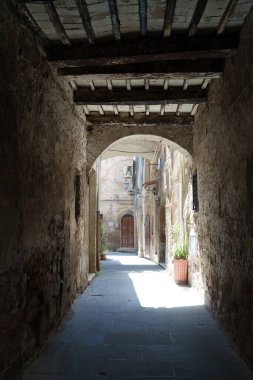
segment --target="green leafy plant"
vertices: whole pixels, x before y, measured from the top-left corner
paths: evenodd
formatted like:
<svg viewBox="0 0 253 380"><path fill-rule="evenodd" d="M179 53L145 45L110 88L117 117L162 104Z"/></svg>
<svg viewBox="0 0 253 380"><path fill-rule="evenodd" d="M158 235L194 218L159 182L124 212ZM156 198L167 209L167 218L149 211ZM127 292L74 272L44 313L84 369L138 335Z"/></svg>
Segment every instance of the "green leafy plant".
<svg viewBox="0 0 253 380"><path fill-rule="evenodd" d="M186 260L188 256L188 250L186 245L180 245L182 246L178 246L173 250L172 254L175 259L182 259Z"/></svg>
<svg viewBox="0 0 253 380"><path fill-rule="evenodd" d="M103 240L100 244L100 251L103 252L108 250L108 248L105 242Z"/></svg>
<svg viewBox="0 0 253 380"><path fill-rule="evenodd" d="M180 234L180 227L178 223L171 225L171 236L172 250L172 254L173 258L178 259L182 259L186 260L188 256L188 241L187 234L183 236L181 235L183 235L182 230Z"/></svg>

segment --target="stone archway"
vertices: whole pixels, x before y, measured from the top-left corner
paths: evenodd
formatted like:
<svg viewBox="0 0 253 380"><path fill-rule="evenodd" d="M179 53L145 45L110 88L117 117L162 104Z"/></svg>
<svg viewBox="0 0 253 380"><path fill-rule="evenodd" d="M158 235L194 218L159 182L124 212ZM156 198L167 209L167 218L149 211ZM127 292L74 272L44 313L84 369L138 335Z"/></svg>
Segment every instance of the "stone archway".
<svg viewBox="0 0 253 380"><path fill-rule="evenodd" d="M149 128L150 134L148 134L146 129L144 133L137 133L139 128L133 129L130 135L117 139L117 135L113 133L106 134L105 130L106 126L99 131L104 135L104 139L99 136L99 141L95 141L95 137L93 135L93 129L89 131L88 146L89 153L91 151L90 159L96 159L96 155L102 151L97 162L96 168L99 176L101 164L105 160L120 157L140 157L145 160L152 160L155 153L156 152L163 147L167 146L170 152L175 151L181 154L185 158L190 156L189 151L175 142L176 139L174 134L174 141L170 140L164 136L166 131L165 127L154 129ZM145 237L144 223L143 219L138 221L136 211L131 210L127 207L121 207L121 211L117 217L117 225L121 227L121 220L124 215L129 213L134 217L134 248L140 252L140 255L144 255ZM185 145L191 146L192 138L192 130L190 125L185 137L183 139L182 132L183 134L182 126L178 126L178 133L177 140L185 141ZM150 235L149 251L148 256L150 256L152 251L152 255L157 255L160 249L160 244L154 244L154 240L150 241L151 237ZM157 215L155 215L150 222L154 226L155 236L159 236L159 231L157 230L159 223L157 219ZM117 247L122 246L121 229L120 227ZM134 200L137 194L142 189L131 191ZM169 152L168 159L172 162L173 158ZM165 242L163 238L163 247L165 250ZM158 135L159 129L163 136ZM133 174L135 171L135 164L133 167ZM111 144L107 145L109 141L113 141ZM88 167L93 164L91 160ZM169 127L167 127L167 132L169 131ZM144 205L138 205L141 207Z"/></svg>
<svg viewBox="0 0 253 380"><path fill-rule="evenodd" d="M99 118L91 124L89 126L87 130L87 164L90 169L101 153L113 143L125 137L136 135L144 135L159 136L175 143L189 153L192 154L193 150L193 126L191 122L180 123L180 124L164 121L164 123L157 124L153 123L145 124L145 122L140 123L136 121L131 123L126 123L122 117L122 121L119 120L113 123L109 117L107 122L106 119L102 118L100 123Z"/></svg>

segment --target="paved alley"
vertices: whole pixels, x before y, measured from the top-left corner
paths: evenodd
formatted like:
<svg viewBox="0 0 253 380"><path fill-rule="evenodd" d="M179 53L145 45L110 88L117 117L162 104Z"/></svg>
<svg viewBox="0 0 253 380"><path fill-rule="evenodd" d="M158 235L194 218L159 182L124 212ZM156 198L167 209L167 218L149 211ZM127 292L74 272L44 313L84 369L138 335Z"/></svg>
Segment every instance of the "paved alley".
<svg viewBox="0 0 253 380"><path fill-rule="evenodd" d="M252 374L232 349L227 340L203 305L195 291L187 287L177 286L161 267L145 259L139 258L133 254L115 253L109 255L107 260L101 263L101 271L83 294L74 303L70 312L56 335L52 337L41 354L23 373L22 380L93 380L102 378L114 380L138 379L147 380L155 379L200 380L244 380L253 379Z"/></svg>

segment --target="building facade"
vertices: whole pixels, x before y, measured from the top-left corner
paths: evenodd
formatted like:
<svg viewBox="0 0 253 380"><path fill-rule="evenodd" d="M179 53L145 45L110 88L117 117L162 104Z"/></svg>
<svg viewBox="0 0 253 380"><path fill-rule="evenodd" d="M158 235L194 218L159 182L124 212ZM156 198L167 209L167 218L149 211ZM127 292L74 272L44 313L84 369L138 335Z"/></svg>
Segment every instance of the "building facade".
<svg viewBox="0 0 253 380"><path fill-rule="evenodd" d="M162 265L171 273L173 269L173 250L178 246L186 246L189 253L188 260L189 275L188 278L190 283L194 283L201 288L201 282L196 283L197 243L196 228L194 220L194 205L197 207L193 201L193 189L192 185L195 173L193 169L192 157L178 147L165 145L161 143L151 161L140 157L135 159L134 185L138 243L138 255L147 258ZM198 195L194 193L195 198Z"/></svg>
<svg viewBox="0 0 253 380"><path fill-rule="evenodd" d="M100 190L100 212L103 217L103 222L102 222L105 235L105 243L109 250L121 250L121 249L133 251L136 249L135 238L134 205L134 198L129 191L132 187L133 163L133 159L128 157L113 157L101 161Z"/></svg>
<svg viewBox="0 0 253 380"><path fill-rule="evenodd" d="M144 257L158 263L172 273L173 269L173 250L179 246L186 246L188 251L188 278L190 283L201 288L201 281L197 278L198 248L194 215L198 208L197 189L195 188L193 197L193 186L196 175L191 156L185 151L176 145L157 142L152 155L148 158L139 156L131 158L127 157L113 157L101 161L100 194L100 211L103 216L103 226L105 234L105 241L109 250L137 251L140 257Z"/></svg>

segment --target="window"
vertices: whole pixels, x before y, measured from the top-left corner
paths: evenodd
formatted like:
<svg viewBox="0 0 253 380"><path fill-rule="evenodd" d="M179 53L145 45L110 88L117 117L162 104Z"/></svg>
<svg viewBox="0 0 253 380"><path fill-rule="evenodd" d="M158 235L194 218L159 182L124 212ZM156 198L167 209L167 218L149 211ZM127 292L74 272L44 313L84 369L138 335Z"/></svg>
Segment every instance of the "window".
<svg viewBox="0 0 253 380"><path fill-rule="evenodd" d="M128 190L132 176L133 172L133 166L131 165L127 165L129 166L125 166L124 171L124 181L123 185L125 190Z"/></svg>
<svg viewBox="0 0 253 380"><path fill-rule="evenodd" d="M76 221L78 221L78 217L80 217L80 176L78 173L75 177L75 184L74 182L75 190L75 217Z"/></svg>
<svg viewBox="0 0 253 380"><path fill-rule="evenodd" d="M196 169L193 173L192 177L192 181L193 197L193 211L197 212L199 209L198 192L197 174L197 171Z"/></svg>
<svg viewBox="0 0 253 380"><path fill-rule="evenodd" d="M132 165L128 165L130 166L126 166L124 169L124 176L127 177L132 177L133 169Z"/></svg>

